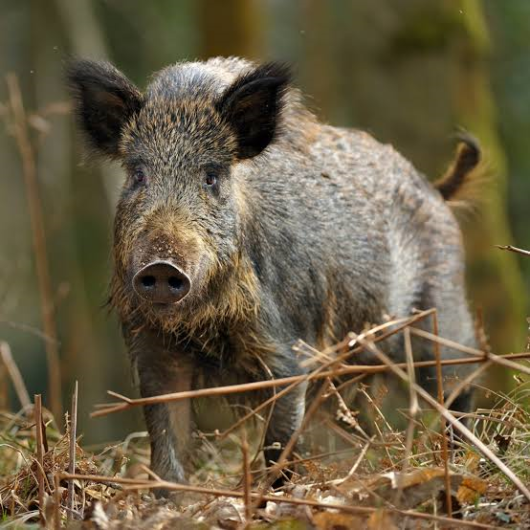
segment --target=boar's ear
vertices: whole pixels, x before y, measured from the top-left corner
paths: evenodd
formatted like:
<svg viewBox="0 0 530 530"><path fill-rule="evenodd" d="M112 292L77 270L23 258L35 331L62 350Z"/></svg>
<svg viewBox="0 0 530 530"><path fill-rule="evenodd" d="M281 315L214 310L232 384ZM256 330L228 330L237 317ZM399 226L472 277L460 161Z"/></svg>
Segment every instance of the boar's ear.
<svg viewBox="0 0 530 530"><path fill-rule="evenodd" d="M101 61L77 60L69 63L66 69L67 81L71 92L75 99L75 109L80 126L86 135L89 143L95 150L111 157L117 157L121 135L126 124L140 109L142 105L142 95L138 90L125 76L109 63Z"/></svg>
<svg viewBox="0 0 530 530"><path fill-rule="evenodd" d="M217 108L223 117L233 129L237 137L238 152L236 154L239 159L251 158L262 152L274 138L278 128L278 123L290 77L289 69L284 65L273 63L269 63L258 67L252 71L239 77L225 92L217 103Z"/></svg>

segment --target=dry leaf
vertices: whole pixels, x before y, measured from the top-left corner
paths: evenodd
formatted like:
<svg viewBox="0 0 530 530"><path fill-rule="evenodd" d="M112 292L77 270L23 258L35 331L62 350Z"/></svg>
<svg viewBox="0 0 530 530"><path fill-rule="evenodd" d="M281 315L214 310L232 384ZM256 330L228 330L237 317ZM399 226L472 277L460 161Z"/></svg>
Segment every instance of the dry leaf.
<svg viewBox="0 0 530 530"><path fill-rule="evenodd" d="M458 501L462 504L472 504L476 503L479 499L487 490L487 483L479 478L473 477L467 477L463 479L462 483L458 489L457 496Z"/></svg>
<svg viewBox="0 0 530 530"><path fill-rule="evenodd" d="M313 521L317 529L318 530L352 530L362 528L365 520L362 518L354 515L341 513L321 512L313 515Z"/></svg>
<svg viewBox="0 0 530 530"><path fill-rule="evenodd" d="M367 526L368 530L398 530L398 527L395 525L391 516L388 511L382 510L378 510L369 517Z"/></svg>
<svg viewBox="0 0 530 530"><path fill-rule="evenodd" d="M469 472L473 472L477 470L479 466L481 458L481 456L477 453L473 451L468 450L465 455L465 462L466 468Z"/></svg>
<svg viewBox="0 0 530 530"><path fill-rule="evenodd" d="M374 505L374 501L383 499L390 502L394 502L397 489L401 486L402 492L400 500L400 506L405 509L410 509L418 506L438 495L441 491L445 490L445 475L444 470L437 468L429 468L425 469L417 469L404 473L392 472L381 475L370 481L365 481L361 490L358 481L355 485L355 489L351 489L352 484L349 480L350 490L346 492L347 482L337 488L350 496L354 495L355 500L363 505ZM451 490L457 491L463 479L461 475L450 473ZM365 496L367 491L373 494L362 499L361 495Z"/></svg>

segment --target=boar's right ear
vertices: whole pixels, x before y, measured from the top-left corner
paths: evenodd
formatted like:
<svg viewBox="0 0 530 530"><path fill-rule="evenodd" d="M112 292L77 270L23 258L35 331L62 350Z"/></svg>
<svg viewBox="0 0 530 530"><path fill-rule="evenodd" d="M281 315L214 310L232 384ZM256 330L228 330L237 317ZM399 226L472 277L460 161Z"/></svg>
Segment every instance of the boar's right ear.
<svg viewBox="0 0 530 530"><path fill-rule="evenodd" d="M284 65L273 63L267 63L239 77L225 92L217 103L217 109L235 132L237 139L237 151L236 156L240 159L250 158L259 154L271 143L278 131L278 124L285 94L287 90L290 78L289 69Z"/></svg>
<svg viewBox="0 0 530 530"><path fill-rule="evenodd" d="M75 110L81 128L85 133L89 143L96 151L114 158L118 156L120 139L125 125L141 108L143 101L141 93L125 76L109 63L101 61L77 60L69 63L66 69L67 81L71 92L75 99Z"/></svg>

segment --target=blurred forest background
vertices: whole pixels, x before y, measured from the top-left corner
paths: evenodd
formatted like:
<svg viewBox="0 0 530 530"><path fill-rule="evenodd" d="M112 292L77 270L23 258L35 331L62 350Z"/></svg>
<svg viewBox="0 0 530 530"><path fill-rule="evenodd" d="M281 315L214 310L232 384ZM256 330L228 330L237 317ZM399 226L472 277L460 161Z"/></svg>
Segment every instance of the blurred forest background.
<svg viewBox="0 0 530 530"><path fill-rule="evenodd" d="M132 377L116 319L104 307L109 270L113 211L122 178L119 167L82 164L82 151L68 109L62 73L63 63L68 54L110 59L141 87L153 71L177 61L221 55L288 61L294 66L297 84L306 92L308 105L325 121L341 126L361 128L392 144L432 179L441 174L453 155L455 130L460 125L475 134L483 144L492 180L480 190L481 208L463 219L468 257L469 294L475 309L482 309L492 348L497 353L523 351L526 346L530 260L494 248L495 244L530 248L529 211L530 171L530 2L526 0L211 0L0 0L0 164L0 340L8 341L31 394L43 392L49 406L50 394L47 384L46 341L34 331L56 329L58 342L47 342L60 355L63 398L65 406L76 378L80 383L80 429L90 441L118 439L133 429L143 429L139 412L90 421L88 413L95 403L104 401L107 388L133 396ZM43 218L32 231L27 193L12 112L14 78L6 82L9 71L17 76L28 117L28 128L35 154L38 194L42 202ZM51 309L43 327L32 232L43 229L50 272ZM494 373L484 383L491 388L507 388L510 375Z"/></svg>

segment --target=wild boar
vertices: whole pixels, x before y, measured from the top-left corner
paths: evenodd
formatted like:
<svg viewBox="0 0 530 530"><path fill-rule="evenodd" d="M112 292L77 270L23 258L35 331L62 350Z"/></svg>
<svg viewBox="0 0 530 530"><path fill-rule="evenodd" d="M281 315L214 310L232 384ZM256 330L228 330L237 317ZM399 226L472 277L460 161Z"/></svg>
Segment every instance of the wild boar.
<svg viewBox="0 0 530 530"><path fill-rule="evenodd" d="M463 239L457 222L444 200L453 197L480 156L473 142L463 143L457 162L436 189L397 152L363 132L321 124L305 106L285 66L273 63L258 65L236 58L216 58L203 62L182 62L159 71L143 93L110 63L77 59L68 66L68 82L73 94L79 124L93 153L119 161L127 174L116 212L113 249L114 265L110 301L121 319L125 339L138 373L142 397L203 387L284 377L305 373L291 347L300 339L320 350L369 324L381 323L387 315L403 318L416 309L437 308L441 335L468 346L475 346L474 328L465 296ZM145 417L151 440L153 471L165 480L185 481L194 410L189 400L145 407ZM304 417L306 386L301 385L275 403L265 437L266 461L274 461ZM417 360L433 359L432 343L416 341L413 348ZM384 347L393 360L403 361L402 339L397 336ZM447 389L470 368L452 366L443 370ZM436 387L433 369L419 371L420 384L431 391ZM470 391L465 391L452 406L463 411L470 409ZM444 359L462 355L449 348L442 348Z"/></svg>

